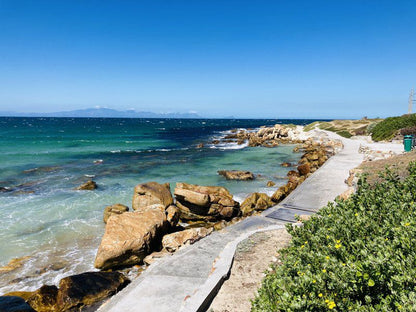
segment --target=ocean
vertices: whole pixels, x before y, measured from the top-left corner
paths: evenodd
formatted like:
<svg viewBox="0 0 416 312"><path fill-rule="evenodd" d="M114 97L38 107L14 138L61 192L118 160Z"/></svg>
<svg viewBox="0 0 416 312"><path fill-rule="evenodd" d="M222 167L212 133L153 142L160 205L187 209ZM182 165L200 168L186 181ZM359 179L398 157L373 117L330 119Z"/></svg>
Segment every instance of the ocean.
<svg viewBox="0 0 416 312"><path fill-rule="evenodd" d="M93 263L105 226L102 220L104 207L118 202L131 207L134 186L148 181L169 182L173 190L176 182L224 186L241 202L250 192L263 192L272 194L277 187L286 183L286 174L291 168L280 167L282 162L297 162L301 155L292 152L294 145L281 145L275 148L249 147L232 143L212 144L213 140L222 138L236 128L252 128L279 123L307 124L314 120L186 119L133 119L91 118L22 118L0 117L0 266L5 266L13 258L27 257L19 268L10 272L0 272L0 295L10 291L34 290L45 284L57 284L64 276L94 270ZM216 173L222 169L250 170L258 176L255 181L228 181ZM76 187L92 178L99 187L93 191L75 191ZM268 180L274 181L277 185L272 188L265 186ZM199 143L205 144L202 148L196 148Z"/></svg>

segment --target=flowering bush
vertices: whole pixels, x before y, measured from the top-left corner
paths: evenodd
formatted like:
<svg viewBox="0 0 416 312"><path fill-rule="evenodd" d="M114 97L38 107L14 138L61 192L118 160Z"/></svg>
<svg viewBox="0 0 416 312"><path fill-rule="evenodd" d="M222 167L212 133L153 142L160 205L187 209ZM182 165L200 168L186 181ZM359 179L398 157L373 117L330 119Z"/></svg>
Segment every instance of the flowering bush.
<svg viewBox="0 0 416 312"><path fill-rule="evenodd" d="M409 177L402 181L388 169L383 175L383 181L370 187L365 180L361 179L357 193L345 201L338 201L323 208L301 227L287 227L292 236L292 244L281 252L283 264L273 266L273 271L267 275L258 291L258 295L252 303L252 311L324 311L328 310L339 311L416 311L416 163L409 166Z"/></svg>

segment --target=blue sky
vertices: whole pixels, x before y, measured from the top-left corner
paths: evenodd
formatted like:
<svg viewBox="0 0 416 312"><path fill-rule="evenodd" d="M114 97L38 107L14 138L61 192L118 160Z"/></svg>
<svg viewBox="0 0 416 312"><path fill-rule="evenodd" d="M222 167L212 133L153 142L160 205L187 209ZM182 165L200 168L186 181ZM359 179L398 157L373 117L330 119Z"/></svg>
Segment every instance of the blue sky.
<svg viewBox="0 0 416 312"><path fill-rule="evenodd" d="M122 110L131 109L159 112L182 112L195 111L204 116L228 116L262 118L352 118L400 115L407 112L407 102L410 89L416 85L416 1L385 0L337 1L225 1L170 0L162 1L90 1L86 0L40 1L0 0L0 111L32 112L37 111L49 112L101 106Z"/></svg>

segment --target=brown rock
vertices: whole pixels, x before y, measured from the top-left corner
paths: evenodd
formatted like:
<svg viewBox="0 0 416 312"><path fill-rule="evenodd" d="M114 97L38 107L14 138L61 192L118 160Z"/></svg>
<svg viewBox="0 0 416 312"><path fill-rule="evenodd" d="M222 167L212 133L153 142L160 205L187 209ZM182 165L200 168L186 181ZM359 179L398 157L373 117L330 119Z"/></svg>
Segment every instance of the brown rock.
<svg viewBox="0 0 416 312"><path fill-rule="evenodd" d="M291 167L292 165L292 164L288 162L285 162L280 165L283 167Z"/></svg>
<svg viewBox="0 0 416 312"><path fill-rule="evenodd" d="M222 219L230 219L240 214L239 203L233 200L233 196L228 191L228 190L222 187L210 186L201 186L184 183L177 183L174 193L176 200L176 205L180 211L180 218L184 220L197 220L214 221Z"/></svg>
<svg viewBox="0 0 416 312"><path fill-rule="evenodd" d="M281 187L273 194L271 198L273 202L277 203L284 199L287 195L287 190L284 186L282 187Z"/></svg>
<svg viewBox="0 0 416 312"><path fill-rule="evenodd" d="M105 232L98 250L94 264L96 268L101 269L133 265L141 262L153 249L159 245L163 234L167 231L168 225L163 205L152 205L135 212L127 212L120 215L115 215L108 219Z"/></svg>
<svg viewBox="0 0 416 312"><path fill-rule="evenodd" d="M254 178L255 178L253 173L248 171L230 170L222 170L218 171L218 174L223 176L228 180L245 180L243 181L250 180L254 180Z"/></svg>
<svg viewBox="0 0 416 312"><path fill-rule="evenodd" d="M271 181L268 181L267 183L267 187L271 187L275 186L275 182Z"/></svg>
<svg viewBox="0 0 416 312"><path fill-rule="evenodd" d="M205 194L194 191L187 189L175 188L175 193L174 191L175 198L179 199L181 201L185 201L192 204L203 207L208 207L210 204L210 199L209 194Z"/></svg>
<svg viewBox="0 0 416 312"><path fill-rule="evenodd" d="M123 213L129 211L129 209L127 206L120 204L113 204L115 205L107 206L104 210L103 219L104 223L107 223L109 217L113 215L118 215Z"/></svg>
<svg viewBox="0 0 416 312"><path fill-rule="evenodd" d="M97 186L96 182L95 182L91 180L90 180L86 182L76 188L76 190L93 190L97 188Z"/></svg>
<svg viewBox="0 0 416 312"><path fill-rule="evenodd" d="M122 274L118 272L88 272L71 276L62 279L59 284L59 289L57 297L57 303L59 307L59 311L64 311L72 308L91 305L104 299L114 294L124 288L130 281Z"/></svg>
<svg viewBox="0 0 416 312"><path fill-rule="evenodd" d="M213 229L211 228L207 229L207 228L202 227L200 228L193 228L169 234L164 236L162 240L162 244L165 249L170 252L174 252L182 246L187 244L191 244L212 233Z"/></svg>
<svg viewBox="0 0 416 312"><path fill-rule="evenodd" d="M199 149L204 147L204 145L205 144L202 143L198 144L196 148L198 148Z"/></svg>
<svg viewBox="0 0 416 312"><path fill-rule="evenodd" d="M154 182L147 182L149 183L140 184L135 187L134 191L132 207L133 210L139 210L148 206L156 204L160 204L167 208L168 206L173 204L173 198L170 191L170 187L169 183L161 184Z"/></svg>
<svg viewBox="0 0 416 312"><path fill-rule="evenodd" d="M144 258L143 262L147 265L150 265L156 261L156 259L162 258L163 257L171 253L163 249L162 251L154 252Z"/></svg>
<svg viewBox="0 0 416 312"><path fill-rule="evenodd" d="M298 171L301 176L307 175L310 171L310 165L307 163L300 165L297 167Z"/></svg>
<svg viewBox="0 0 416 312"><path fill-rule="evenodd" d="M298 177L300 176L299 172L294 170L290 170L287 174L288 177L294 176Z"/></svg>
<svg viewBox="0 0 416 312"><path fill-rule="evenodd" d="M254 211L259 211L264 210L274 205L274 203L267 194L263 193L253 193L252 195L245 199L240 208L243 214L243 216L246 216L250 214Z"/></svg>
<svg viewBox="0 0 416 312"><path fill-rule="evenodd" d="M167 221L170 225L171 227L175 227L179 221L180 214L180 210L174 205L170 205L166 210L166 215Z"/></svg>

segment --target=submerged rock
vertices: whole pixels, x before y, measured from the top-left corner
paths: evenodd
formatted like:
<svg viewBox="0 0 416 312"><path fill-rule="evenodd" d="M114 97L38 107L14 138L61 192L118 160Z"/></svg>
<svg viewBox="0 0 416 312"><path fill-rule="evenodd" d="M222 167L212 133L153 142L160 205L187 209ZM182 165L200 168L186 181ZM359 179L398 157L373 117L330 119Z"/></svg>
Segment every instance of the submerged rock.
<svg viewBox="0 0 416 312"><path fill-rule="evenodd" d="M126 212L120 215L113 215L108 221L103 238L97 252L95 263L95 267L103 270L115 267L129 266L140 263L152 250L160 244L162 236L166 233L168 226L164 205L157 204L146 207L134 212Z"/></svg>
<svg viewBox="0 0 416 312"><path fill-rule="evenodd" d="M3 273L9 272L17 269L21 267L27 260L31 258L30 256L26 256L19 258L15 258L11 260L10 261L6 266L0 267L0 274Z"/></svg>
<svg viewBox="0 0 416 312"><path fill-rule="evenodd" d="M76 188L76 190L93 190L97 188L97 186L96 182L95 182L91 180L90 180L86 182Z"/></svg>
<svg viewBox="0 0 416 312"><path fill-rule="evenodd" d="M204 237L212 233L213 232L213 228L208 229L204 227L198 228L193 228L169 234L163 237L162 242L163 248L170 252L173 252L180 248L181 246L194 243Z"/></svg>
<svg viewBox="0 0 416 312"><path fill-rule="evenodd" d="M18 296L7 295L5 296L0 296L0 311L3 312L36 312L24 299Z"/></svg>
<svg viewBox="0 0 416 312"><path fill-rule="evenodd" d="M172 195L170 191L170 183L161 184L154 182L149 182L147 183L139 184L135 187L134 191L132 207L133 210L139 210L147 207L151 205L158 204L162 205L166 208L173 204L173 199Z"/></svg>
<svg viewBox="0 0 416 312"><path fill-rule="evenodd" d="M268 181L267 183L267 187L271 187L275 186L275 182L271 181Z"/></svg>
<svg viewBox="0 0 416 312"><path fill-rule="evenodd" d="M196 220L215 221L223 219L230 219L236 216L240 215L239 203L233 199L233 197L228 190L222 187L212 186L202 186L183 183L177 183L174 193L176 200L176 205L180 211L180 220Z"/></svg>
<svg viewBox="0 0 416 312"><path fill-rule="evenodd" d="M249 171L231 170L220 170L219 172L218 170L218 174L223 176L228 180L242 180L246 181L247 180L254 180L255 177L253 173Z"/></svg>
<svg viewBox="0 0 416 312"><path fill-rule="evenodd" d="M130 281L122 274L118 272L87 272L80 274L66 277L60 280L59 284L59 288L55 286L45 285L33 292L12 292L5 295L8 296L18 297L25 301L33 310L21 310L24 311L36 311L40 312L47 311L79 311L82 307L92 305L114 294L126 286Z"/></svg>
<svg viewBox="0 0 416 312"><path fill-rule="evenodd" d="M129 211L129 207L126 206L121 204L113 204L115 205L108 206L104 209L103 220L106 224L110 216L115 215L119 215L125 212Z"/></svg>

